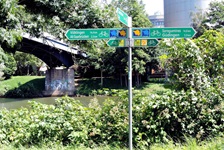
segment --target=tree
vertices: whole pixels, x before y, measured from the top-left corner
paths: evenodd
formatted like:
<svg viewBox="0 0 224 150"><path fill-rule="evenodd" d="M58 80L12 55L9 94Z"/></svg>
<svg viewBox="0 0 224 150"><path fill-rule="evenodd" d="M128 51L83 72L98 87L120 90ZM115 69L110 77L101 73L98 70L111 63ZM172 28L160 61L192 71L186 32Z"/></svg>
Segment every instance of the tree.
<svg viewBox="0 0 224 150"><path fill-rule="evenodd" d="M223 0L221 1L215 1L211 2L209 6L209 10L206 15L206 17L202 22L202 24L200 28L201 29L203 30L208 29L206 30L211 29L218 30L224 32L224 6L224 2Z"/></svg>
<svg viewBox="0 0 224 150"><path fill-rule="evenodd" d="M213 29L215 29L224 28L224 2L223 0L221 1L215 1L210 3L210 8L208 12L207 17L204 23L208 25L210 24Z"/></svg>
<svg viewBox="0 0 224 150"><path fill-rule="evenodd" d="M203 11L203 10L199 10L196 12L191 13L192 24L191 24L193 28L197 31L196 36L195 34L194 38L197 37L198 37L204 33L206 29L203 25L204 20L205 22L206 16L206 12Z"/></svg>
<svg viewBox="0 0 224 150"><path fill-rule="evenodd" d="M12 54L10 53L5 53L1 47L0 48L0 80L7 79L9 79L11 76L12 75L15 73L16 67L15 61Z"/></svg>
<svg viewBox="0 0 224 150"><path fill-rule="evenodd" d="M205 71L206 73L213 82L219 86L219 88L223 87L224 79L223 75L224 73L224 36L222 33L212 30L208 30L210 31L206 31L203 35L198 38L194 40L198 47L200 48L204 62L205 67Z"/></svg>
<svg viewBox="0 0 224 150"><path fill-rule="evenodd" d="M4 62L7 58L6 54L4 52L0 46L0 79L1 81L4 74L3 70L4 70L5 67Z"/></svg>
<svg viewBox="0 0 224 150"><path fill-rule="evenodd" d="M106 41L102 40L98 41L89 41L88 43L89 45L88 50L86 50L88 58L80 60L80 67L83 67L84 69L88 69L92 67L96 70L100 70L101 84L102 87L103 85L103 73L107 71L108 73L113 71L113 66L110 64L113 64L109 61L112 61L112 54L114 53L115 49L107 46Z"/></svg>
<svg viewBox="0 0 224 150"><path fill-rule="evenodd" d="M0 20L0 43L5 52L6 51L15 52L17 49L16 44L21 38L21 33L24 32L31 33L32 35L39 36L43 32L48 32L62 39L66 39L65 33L68 28L95 28L104 27L113 24L113 21L109 20L111 11L107 11L110 9L102 9L98 0L86 0L85 2L81 0L57 0L53 1L41 0L10 0L8 1L4 0L0 2ZM70 42L70 43L81 45L85 47L87 42L83 41ZM28 56L24 54L24 57Z"/></svg>
<svg viewBox="0 0 224 150"><path fill-rule="evenodd" d="M16 69L16 63L14 58L12 54L13 53L6 53L7 57L7 58L4 62L5 68L4 66L3 73L4 73L3 77L6 79L8 79L15 73Z"/></svg>
<svg viewBox="0 0 224 150"><path fill-rule="evenodd" d="M132 17L132 23L133 27L151 27L152 25L147 16L143 3L142 3L137 0L112 0L111 5L115 7L116 8L120 8L130 16ZM150 57L150 50L153 50L150 48L133 48L133 55L132 53L133 59L133 73L135 74L136 86L139 86L141 79L140 80L140 75L144 74L146 71L146 64L151 60ZM116 52L123 51L121 52L125 52L126 55L119 55L121 54L119 53L114 54L120 56L112 56L115 58L119 58L115 64L117 64L117 69L122 74L126 73L127 74L127 61L128 63L127 56L127 50L123 48L120 48L116 50ZM126 64L126 65L119 65L121 64ZM123 56L122 58L120 57ZM119 76L122 77L121 75Z"/></svg>
<svg viewBox="0 0 224 150"><path fill-rule="evenodd" d="M104 9L100 8L100 4L98 0L57 0L53 1L43 0L21 0L20 4L25 6L28 13L28 19L24 21L23 25L25 29L27 29L33 33L39 35L37 34L43 32L48 32L62 39L65 39L65 33L67 29L72 28L99 28L104 27L105 21L108 17L102 18ZM78 44L81 42L77 41L72 43Z"/></svg>
<svg viewBox="0 0 224 150"><path fill-rule="evenodd" d="M224 6L224 2L223 0L221 1L214 1L209 4L209 10L206 12L202 10L198 10L196 13L192 13L191 15L192 21L192 25L197 32L195 36L195 38L201 36L206 30L210 30L210 29L214 30L218 30L224 33L224 17L223 12L224 14L224 9L223 4Z"/></svg>
<svg viewBox="0 0 224 150"><path fill-rule="evenodd" d="M223 34L219 33L215 31L206 31L202 36L196 39L192 40L189 39L185 40L186 39L176 40L178 39L167 41L165 42L165 46L168 52L168 59L167 63L169 67L172 71L174 73L173 80L179 89L188 89L192 88L197 90L197 91L210 86L215 86L222 87L223 81L223 68L224 64L223 60L224 40Z"/></svg>
<svg viewBox="0 0 224 150"><path fill-rule="evenodd" d="M0 3L0 48L4 49L6 51L11 51L14 46L15 46L17 42L21 40L21 35L20 37L21 31L21 27L20 18L22 17L21 14L24 10L24 8L20 5L18 5L18 0L1 0Z"/></svg>
<svg viewBox="0 0 224 150"><path fill-rule="evenodd" d="M17 52L14 54L14 58L16 62L17 67L16 74L17 75L30 75L31 73L37 75L37 68L40 67L43 62L41 60L34 56L30 54L28 54L21 52ZM31 69L33 70L30 70Z"/></svg>

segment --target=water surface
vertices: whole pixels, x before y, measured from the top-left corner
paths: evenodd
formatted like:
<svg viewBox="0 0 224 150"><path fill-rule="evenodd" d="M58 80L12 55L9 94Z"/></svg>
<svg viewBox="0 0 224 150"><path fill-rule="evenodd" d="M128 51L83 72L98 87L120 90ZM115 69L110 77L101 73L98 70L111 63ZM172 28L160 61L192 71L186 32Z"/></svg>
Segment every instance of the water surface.
<svg viewBox="0 0 224 150"><path fill-rule="evenodd" d="M55 99L59 98L61 97L45 97L41 98L0 98L0 109L6 108L7 109L17 109L23 107L29 107L28 101L34 101L39 102L45 104L55 104ZM85 106L89 106L87 105L91 102L89 101L95 97L93 96L90 96L86 97L74 97L73 96L74 100L78 100ZM107 96L98 96L95 98L97 98L100 104L102 104L105 99L110 98Z"/></svg>

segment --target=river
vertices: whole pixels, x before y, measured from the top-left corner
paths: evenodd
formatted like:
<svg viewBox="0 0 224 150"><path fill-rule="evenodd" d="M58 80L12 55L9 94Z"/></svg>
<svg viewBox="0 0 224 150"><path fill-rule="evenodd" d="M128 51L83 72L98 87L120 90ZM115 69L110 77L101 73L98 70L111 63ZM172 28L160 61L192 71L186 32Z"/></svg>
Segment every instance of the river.
<svg viewBox="0 0 224 150"><path fill-rule="evenodd" d="M0 109L1 109L5 108L10 110L11 109L17 109L23 107L27 107L29 106L28 102L30 101L34 101L39 102L45 104L54 104L56 99L61 97L44 97L42 98L0 98ZM74 100L78 100L85 106L89 106L87 105L91 102L89 101L94 98L94 96L91 96L87 97L74 97L73 96ZM102 104L105 99L109 97L107 96L99 96L95 98L97 98L100 104Z"/></svg>

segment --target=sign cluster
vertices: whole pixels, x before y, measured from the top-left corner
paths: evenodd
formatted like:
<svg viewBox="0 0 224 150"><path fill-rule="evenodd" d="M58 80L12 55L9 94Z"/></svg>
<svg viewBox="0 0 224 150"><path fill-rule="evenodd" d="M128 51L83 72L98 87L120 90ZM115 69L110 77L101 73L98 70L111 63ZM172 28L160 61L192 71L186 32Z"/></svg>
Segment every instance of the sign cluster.
<svg viewBox="0 0 224 150"><path fill-rule="evenodd" d="M153 47L157 46L159 42L157 39L168 38L192 38L196 33L196 31L191 27L187 27L189 28L132 28L131 31L132 37L134 40L134 44L131 44L135 47ZM109 39L109 40L106 45L113 47L127 47L129 46L127 41L128 37L128 28L96 28L98 29L93 28L91 29L69 29L66 33L66 37L70 40L90 40ZM118 20L124 24L128 27L129 27L129 16L124 12L120 9L118 8L116 12L118 17Z"/></svg>
<svg viewBox="0 0 224 150"><path fill-rule="evenodd" d="M153 47L157 46L159 42L157 39L166 38L189 38L193 37L196 33L194 29L190 27L191 28L132 28L132 18L128 16L125 12L118 8L116 12L118 17L118 20L122 23L128 27L129 28L113 28L91 29L69 29L66 33L66 37L70 40L83 40L106 39L110 39L107 43L108 46L115 47L128 47L128 65L129 71L128 76L129 106L129 149L132 150L132 47Z"/></svg>

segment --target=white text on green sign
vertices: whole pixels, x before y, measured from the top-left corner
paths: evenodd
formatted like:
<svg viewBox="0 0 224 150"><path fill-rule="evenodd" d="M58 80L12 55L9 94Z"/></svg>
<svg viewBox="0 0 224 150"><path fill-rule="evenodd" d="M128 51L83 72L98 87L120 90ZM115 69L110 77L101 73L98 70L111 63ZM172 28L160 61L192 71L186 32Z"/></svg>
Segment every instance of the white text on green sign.
<svg viewBox="0 0 224 150"><path fill-rule="evenodd" d="M118 17L118 19L119 21L127 26L129 25L128 22L128 20L129 16L123 11L120 9L118 7L116 12Z"/></svg>
<svg viewBox="0 0 224 150"><path fill-rule="evenodd" d="M128 30L125 28L99 28L97 29L69 29L66 33L66 37L70 40L87 40L102 39L106 39L115 38L122 39L127 38L128 32L127 34Z"/></svg>
<svg viewBox="0 0 224 150"><path fill-rule="evenodd" d="M134 39L134 47L154 47L158 45L159 41L156 39Z"/></svg>
<svg viewBox="0 0 224 150"><path fill-rule="evenodd" d="M132 31L132 37L137 39L148 38L192 38L196 33L196 31L191 27L187 28L133 28Z"/></svg>

